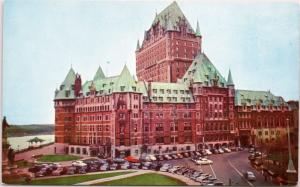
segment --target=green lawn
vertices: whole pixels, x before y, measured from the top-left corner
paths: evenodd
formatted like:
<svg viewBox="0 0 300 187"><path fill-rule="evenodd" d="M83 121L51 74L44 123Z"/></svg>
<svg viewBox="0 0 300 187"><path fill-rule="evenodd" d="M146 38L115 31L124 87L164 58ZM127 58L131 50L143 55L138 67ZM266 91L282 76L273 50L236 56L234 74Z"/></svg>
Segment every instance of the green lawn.
<svg viewBox="0 0 300 187"><path fill-rule="evenodd" d="M33 180L29 183L22 182L24 183L21 184L37 185L71 185L87 181L98 179L105 178L122 175L127 174L134 172L135 171L127 171L129 172L124 172L106 173L94 174L90 175L72 176L55 178L47 179L41 179Z"/></svg>
<svg viewBox="0 0 300 187"><path fill-rule="evenodd" d="M177 179L169 177L164 175L156 174L144 174L136 176L127 178L105 182L96 184L94 185L113 186L132 186L130 185L139 186L153 186L157 185L162 186L169 185L178 186L187 185L187 184Z"/></svg>
<svg viewBox="0 0 300 187"><path fill-rule="evenodd" d="M66 161L77 160L81 158L82 157L70 155L44 155L42 156L39 158L38 157L38 161L43 162L53 162Z"/></svg>

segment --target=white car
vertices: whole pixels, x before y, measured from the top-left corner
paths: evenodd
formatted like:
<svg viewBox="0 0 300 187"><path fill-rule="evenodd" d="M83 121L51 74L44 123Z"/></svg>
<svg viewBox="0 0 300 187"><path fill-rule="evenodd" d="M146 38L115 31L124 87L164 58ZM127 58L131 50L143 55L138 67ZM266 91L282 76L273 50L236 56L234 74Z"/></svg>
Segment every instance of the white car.
<svg viewBox="0 0 300 187"><path fill-rule="evenodd" d="M219 148L218 150L220 154L224 153L223 149Z"/></svg>
<svg viewBox="0 0 300 187"><path fill-rule="evenodd" d="M207 155L211 155L213 153L208 149L203 150L205 151Z"/></svg>
<svg viewBox="0 0 300 187"><path fill-rule="evenodd" d="M80 160L76 161L74 161L72 162L72 166L79 167L86 167L87 165L87 164Z"/></svg>
<svg viewBox="0 0 300 187"><path fill-rule="evenodd" d="M255 181L256 179L256 178L253 172L249 171L248 171L244 173L245 178L250 181Z"/></svg>
<svg viewBox="0 0 300 187"><path fill-rule="evenodd" d="M178 166L174 166L168 170L168 172L173 173L180 169L182 167Z"/></svg>
<svg viewBox="0 0 300 187"><path fill-rule="evenodd" d="M169 164L164 164L160 169L160 171L167 172L172 166Z"/></svg>
<svg viewBox="0 0 300 187"><path fill-rule="evenodd" d="M205 159L207 158L201 158L203 159L196 160L196 164L201 165L213 164L213 161L211 160Z"/></svg>
<svg viewBox="0 0 300 187"><path fill-rule="evenodd" d="M231 150L227 148L223 148L224 152L229 153L231 152Z"/></svg>

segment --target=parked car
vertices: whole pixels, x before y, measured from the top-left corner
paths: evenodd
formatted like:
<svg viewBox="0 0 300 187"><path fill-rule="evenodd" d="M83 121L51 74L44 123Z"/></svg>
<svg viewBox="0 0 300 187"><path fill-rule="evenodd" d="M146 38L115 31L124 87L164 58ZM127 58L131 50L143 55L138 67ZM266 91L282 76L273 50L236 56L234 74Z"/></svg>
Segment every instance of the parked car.
<svg viewBox="0 0 300 187"><path fill-rule="evenodd" d="M152 163L150 162L143 162L142 165L141 169L147 170L148 168L149 170Z"/></svg>
<svg viewBox="0 0 300 187"><path fill-rule="evenodd" d="M249 153L254 153L255 149L253 148L249 148L249 152L248 150Z"/></svg>
<svg viewBox="0 0 300 187"><path fill-rule="evenodd" d="M80 174L86 174L86 168L84 167L76 167L76 169L75 173Z"/></svg>
<svg viewBox="0 0 300 187"><path fill-rule="evenodd" d="M201 158L203 159L196 160L196 164L200 165L204 165L211 164L214 162L211 160L209 160L205 158Z"/></svg>
<svg viewBox="0 0 300 187"><path fill-rule="evenodd" d="M104 164L100 167L100 171L106 171L110 169L109 166L109 165L110 164L106 163Z"/></svg>
<svg viewBox="0 0 300 187"><path fill-rule="evenodd" d="M183 155L179 153L177 155L181 160L183 157Z"/></svg>
<svg viewBox="0 0 300 187"><path fill-rule="evenodd" d="M174 159L178 159L178 156L176 154L172 154L171 157Z"/></svg>
<svg viewBox="0 0 300 187"><path fill-rule="evenodd" d="M211 149L210 151L214 154L219 154L219 153L218 149Z"/></svg>
<svg viewBox="0 0 300 187"><path fill-rule="evenodd" d="M162 166L160 163L157 163L153 162L150 167L150 169L157 171L159 171Z"/></svg>
<svg viewBox="0 0 300 187"><path fill-rule="evenodd" d="M219 154L223 154L224 152L225 151L221 148L218 149Z"/></svg>
<svg viewBox="0 0 300 187"><path fill-rule="evenodd" d="M213 153L208 149L203 150L205 151L207 155L211 155Z"/></svg>
<svg viewBox="0 0 300 187"><path fill-rule="evenodd" d="M114 158L113 161L115 163L124 163L126 161L122 158Z"/></svg>
<svg viewBox="0 0 300 187"><path fill-rule="evenodd" d="M72 166L77 167L77 166L80 167L86 167L87 165L87 164L80 160L76 161L74 161L72 162Z"/></svg>
<svg viewBox="0 0 300 187"><path fill-rule="evenodd" d="M121 164L120 168L123 169L130 169L130 167L131 167L129 162L125 161L127 162L125 162L122 164Z"/></svg>
<svg viewBox="0 0 300 187"><path fill-rule="evenodd" d="M171 167L168 171L168 172L173 173L174 173L182 167L179 166L175 166Z"/></svg>
<svg viewBox="0 0 300 187"><path fill-rule="evenodd" d="M244 173L244 177L248 180L251 181L255 181L256 179L256 178L253 172L249 171L248 171Z"/></svg>
<svg viewBox="0 0 300 187"><path fill-rule="evenodd" d="M116 163L114 163L110 165L110 170L117 170L118 168L118 164Z"/></svg>
<svg viewBox="0 0 300 187"><path fill-rule="evenodd" d="M160 172L161 171L167 172L172 166L169 164L165 164L160 168Z"/></svg>
<svg viewBox="0 0 300 187"><path fill-rule="evenodd" d="M70 166L72 167L68 167L67 170L66 174L68 175L72 175L75 174L76 167Z"/></svg>
<svg viewBox="0 0 300 187"><path fill-rule="evenodd" d="M254 157L261 157L262 155L262 153L257 151L257 152L254 153Z"/></svg>
<svg viewBox="0 0 300 187"><path fill-rule="evenodd" d="M59 167L54 171L52 173L53 176L58 176L63 175L67 173L67 168L65 167Z"/></svg>
<svg viewBox="0 0 300 187"><path fill-rule="evenodd" d="M141 169L141 164L139 163L132 163L131 168L134 169Z"/></svg>
<svg viewBox="0 0 300 187"><path fill-rule="evenodd" d="M224 152L226 153L230 153L232 151L228 148L223 148Z"/></svg>
<svg viewBox="0 0 300 187"><path fill-rule="evenodd" d="M223 182L217 181L218 182L214 182L214 186L223 186L224 185Z"/></svg>
<svg viewBox="0 0 300 187"><path fill-rule="evenodd" d="M42 165L36 165L34 166L29 168L28 171L34 173L35 173L41 170L44 166Z"/></svg>

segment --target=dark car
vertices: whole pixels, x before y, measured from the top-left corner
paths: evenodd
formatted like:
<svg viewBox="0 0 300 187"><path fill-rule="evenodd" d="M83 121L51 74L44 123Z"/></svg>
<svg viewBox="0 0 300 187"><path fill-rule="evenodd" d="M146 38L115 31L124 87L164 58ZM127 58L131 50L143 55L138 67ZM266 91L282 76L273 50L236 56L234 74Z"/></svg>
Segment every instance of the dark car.
<svg viewBox="0 0 300 187"><path fill-rule="evenodd" d="M150 169L157 171L159 171L162 166L162 165L163 164L154 162L150 165Z"/></svg>
<svg viewBox="0 0 300 187"><path fill-rule="evenodd" d="M29 168L28 171L34 173L35 173L41 170L44 166L42 165L36 165L34 166Z"/></svg>

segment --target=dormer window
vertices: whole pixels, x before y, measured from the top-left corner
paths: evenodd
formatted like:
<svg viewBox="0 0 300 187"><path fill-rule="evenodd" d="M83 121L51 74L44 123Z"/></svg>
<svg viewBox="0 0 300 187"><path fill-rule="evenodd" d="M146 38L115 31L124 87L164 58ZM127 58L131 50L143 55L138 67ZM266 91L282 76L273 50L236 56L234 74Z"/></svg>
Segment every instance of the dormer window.
<svg viewBox="0 0 300 187"><path fill-rule="evenodd" d="M163 94L164 94L164 90L162 89L160 89L160 93Z"/></svg>
<svg viewBox="0 0 300 187"><path fill-rule="evenodd" d="M133 91L136 91L136 87L134 85L132 88Z"/></svg>
<svg viewBox="0 0 300 187"><path fill-rule="evenodd" d="M69 97L70 93L70 91L68 90L65 91L65 96L68 97Z"/></svg>
<svg viewBox="0 0 300 187"><path fill-rule="evenodd" d="M163 101L163 97L159 97L159 101Z"/></svg>
<svg viewBox="0 0 300 187"><path fill-rule="evenodd" d="M73 90L74 90L75 87L73 83L71 86L72 91Z"/></svg>
<svg viewBox="0 0 300 187"><path fill-rule="evenodd" d="M170 94L171 94L171 90L169 89L167 89L167 93Z"/></svg>
<svg viewBox="0 0 300 187"><path fill-rule="evenodd" d="M175 94L178 94L178 91L177 90L173 90L174 95Z"/></svg>
<svg viewBox="0 0 300 187"><path fill-rule="evenodd" d="M64 85L61 85L60 88L60 90L63 90L64 89Z"/></svg>
<svg viewBox="0 0 300 187"><path fill-rule="evenodd" d="M121 91L125 91L125 86L120 86Z"/></svg>
<svg viewBox="0 0 300 187"><path fill-rule="evenodd" d="M180 90L180 94L184 94L184 90Z"/></svg>
<svg viewBox="0 0 300 187"><path fill-rule="evenodd" d="M153 89L153 93L157 93L157 89Z"/></svg>

